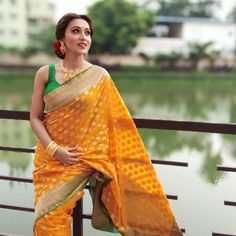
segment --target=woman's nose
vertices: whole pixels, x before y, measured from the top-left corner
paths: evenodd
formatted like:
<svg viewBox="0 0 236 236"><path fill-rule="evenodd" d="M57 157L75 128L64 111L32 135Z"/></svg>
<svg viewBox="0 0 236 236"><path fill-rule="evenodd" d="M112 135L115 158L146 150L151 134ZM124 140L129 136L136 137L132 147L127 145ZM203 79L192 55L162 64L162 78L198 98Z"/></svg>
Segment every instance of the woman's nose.
<svg viewBox="0 0 236 236"><path fill-rule="evenodd" d="M81 32L79 35L80 40L81 39L85 39L86 36L84 32Z"/></svg>

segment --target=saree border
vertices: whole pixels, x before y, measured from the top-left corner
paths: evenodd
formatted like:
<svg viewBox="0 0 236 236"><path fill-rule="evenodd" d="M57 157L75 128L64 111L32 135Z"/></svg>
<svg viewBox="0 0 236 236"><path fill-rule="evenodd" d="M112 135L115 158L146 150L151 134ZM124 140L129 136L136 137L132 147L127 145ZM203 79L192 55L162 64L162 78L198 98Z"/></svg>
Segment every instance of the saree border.
<svg viewBox="0 0 236 236"><path fill-rule="evenodd" d="M44 195L35 206L35 222L50 212L61 206L66 202L77 194L82 191L88 182L90 177L94 171L93 170L82 173L81 175L77 176L74 177L67 182L65 182L62 184L47 191Z"/></svg>

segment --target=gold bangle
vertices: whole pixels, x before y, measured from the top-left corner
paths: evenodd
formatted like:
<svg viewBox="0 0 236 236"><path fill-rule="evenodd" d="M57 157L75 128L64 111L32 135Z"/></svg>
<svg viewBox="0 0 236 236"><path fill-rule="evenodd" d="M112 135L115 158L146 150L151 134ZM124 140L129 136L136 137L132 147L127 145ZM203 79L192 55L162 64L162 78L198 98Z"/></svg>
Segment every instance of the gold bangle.
<svg viewBox="0 0 236 236"><path fill-rule="evenodd" d="M53 157L56 151L60 146L56 143L53 141L51 141L47 147L45 151L48 156Z"/></svg>

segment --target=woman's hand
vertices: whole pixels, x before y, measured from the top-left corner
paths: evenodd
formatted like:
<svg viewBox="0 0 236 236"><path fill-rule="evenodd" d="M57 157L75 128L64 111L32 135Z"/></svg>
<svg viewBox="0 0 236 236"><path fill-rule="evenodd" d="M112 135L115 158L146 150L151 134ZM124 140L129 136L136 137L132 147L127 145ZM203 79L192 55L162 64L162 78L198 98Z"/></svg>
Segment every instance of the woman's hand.
<svg viewBox="0 0 236 236"><path fill-rule="evenodd" d="M54 155L54 158L64 165L64 166L69 165L77 164L79 162L78 157L83 154L82 153L76 152L78 148L77 146L75 147L64 147L60 146L56 151Z"/></svg>

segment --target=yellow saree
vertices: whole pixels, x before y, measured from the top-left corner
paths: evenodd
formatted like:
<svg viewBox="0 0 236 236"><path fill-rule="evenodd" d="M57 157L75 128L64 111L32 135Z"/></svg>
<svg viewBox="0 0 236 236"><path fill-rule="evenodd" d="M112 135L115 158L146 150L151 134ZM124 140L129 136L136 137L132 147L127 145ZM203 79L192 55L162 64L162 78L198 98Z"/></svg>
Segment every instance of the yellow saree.
<svg viewBox="0 0 236 236"><path fill-rule="evenodd" d="M90 191L93 201L92 224L95 228L112 232L119 232L124 236L178 236L183 235L177 224L167 199L163 191L135 125L112 80L105 69L95 65L83 74L44 96L44 100L48 110L44 123L52 139L57 143L63 146L79 146L82 154L77 165L64 166L53 158L46 155L44 146L39 141L35 153L33 179L35 186L35 211L36 217L34 227L34 236L71 236L71 214L76 201L82 197L85 185L89 183ZM94 177L95 170L102 174L104 181L99 183Z"/></svg>

